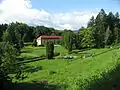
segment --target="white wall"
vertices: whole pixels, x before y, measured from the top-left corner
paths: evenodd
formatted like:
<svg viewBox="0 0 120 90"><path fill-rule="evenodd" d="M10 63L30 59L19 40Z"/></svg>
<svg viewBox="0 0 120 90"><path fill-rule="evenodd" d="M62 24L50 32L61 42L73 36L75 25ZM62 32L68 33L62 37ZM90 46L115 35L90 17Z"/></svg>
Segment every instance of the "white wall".
<svg viewBox="0 0 120 90"><path fill-rule="evenodd" d="M38 47L40 45L46 45L48 41L53 41L54 43L58 41L59 40L61 39L39 39L38 41L37 39L37 43Z"/></svg>
<svg viewBox="0 0 120 90"><path fill-rule="evenodd" d="M41 40L37 40L37 44L38 46L41 45Z"/></svg>

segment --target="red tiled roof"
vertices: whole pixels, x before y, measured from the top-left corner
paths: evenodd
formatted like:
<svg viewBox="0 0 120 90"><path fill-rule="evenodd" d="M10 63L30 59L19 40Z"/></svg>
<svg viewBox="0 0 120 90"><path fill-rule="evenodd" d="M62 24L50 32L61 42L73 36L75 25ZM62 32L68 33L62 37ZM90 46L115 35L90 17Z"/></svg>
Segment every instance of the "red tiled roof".
<svg viewBox="0 0 120 90"><path fill-rule="evenodd" d="M61 36L41 36L36 39L61 39L63 37Z"/></svg>

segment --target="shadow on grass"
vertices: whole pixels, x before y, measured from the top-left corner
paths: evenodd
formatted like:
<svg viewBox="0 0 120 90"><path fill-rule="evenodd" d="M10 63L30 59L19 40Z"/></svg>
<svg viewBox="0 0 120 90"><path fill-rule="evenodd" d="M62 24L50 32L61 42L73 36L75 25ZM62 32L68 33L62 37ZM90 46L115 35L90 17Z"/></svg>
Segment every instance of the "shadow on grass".
<svg viewBox="0 0 120 90"><path fill-rule="evenodd" d="M92 49L94 48L86 48L79 50L79 52L87 51Z"/></svg>
<svg viewBox="0 0 120 90"><path fill-rule="evenodd" d="M25 72L31 72L29 73L39 72L37 71L44 69L42 68L44 67L40 66L34 68L34 67L25 66L25 68L24 66L22 70Z"/></svg>
<svg viewBox="0 0 120 90"><path fill-rule="evenodd" d="M29 50L23 50L25 51L21 51L21 53L31 53L33 51Z"/></svg>
<svg viewBox="0 0 120 90"><path fill-rule="evenodd" d="M86 85L84 90L120 90L120 65L117 65L119 66L115 66L117 67L111 71L110 71L106 73L102 73L102 78L94 77L92 77L90 82L88 82L87 87Z"/></svg>
<svg viewBox="0 0 120 90"><path fill-rule="evenodd" d="M108 52L113 50L115 49L109 49L111 50L104 51L94 55L92 55L92 57L96 57L97 56Z"/></svg>
<svg viewBox="0 0 120 90"><path fill-rule="evenodd" d="M35 60L41 58L39 57L29 57L31 58L28 57L25 59L30 60Z"/></svg>
<svg viewBox="0 0 120 90"><path fill-rule="evenodd" d="M22 60L18 63L16 64L20 64L25 63L23 64L33 62L41 60L44 60L46 58L44 57L34 57L32 58L27 58L27 60L25 62L23 57L23 59L20 59Z"/></svg>
<svg viewBox="0 0 120 90"><path fill-rule="evenodd" d="M87 48L79 50L74 50L68 53L71 54L77 54L82 53L83 55L83 51L87 51L93 49L91 48Z"/></svg>
<svg viewBox="0 0 120 90"><path fill-rule="evenodd" d="M66 85L58 85L48 84L48 82L46 81L40 81L40 82L26 83L18 83L13 85L12 90L58 90L58 88L66 88L68 86ZM64 89L62 89L62 90L63 90Z"/></svg>
<svg viewBox="0 0 120 90"><path fill-rule="evenodd" d="M35 60L41 58L39 57L21 57L17 58L17 60L22 61L31 60Z"/></svg>

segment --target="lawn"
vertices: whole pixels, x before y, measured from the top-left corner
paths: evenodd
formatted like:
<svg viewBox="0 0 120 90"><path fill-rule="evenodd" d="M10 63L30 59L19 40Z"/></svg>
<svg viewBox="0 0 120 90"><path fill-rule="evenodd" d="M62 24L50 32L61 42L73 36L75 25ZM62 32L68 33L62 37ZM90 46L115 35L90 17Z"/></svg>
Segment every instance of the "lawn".
<svg viewBox="0 0 120 90"><path fill-rule="evenodd" d="M77 55L73 53L69 55L75 55L79 58L71 60L67 59L60 59L56 58L52 60L40 60L32 62L26 63L24 65L24 75L27 76L24 80L19 80L19 83L24 83L24 84L20 86L23 87L22 90L36 90L40 88L37 87L35 83L37 82L46 81L50 84L54 85L56 86L50 86L50 88L52 88L51 90L72 90L82 90L81 87L81 83L83 83L85 79L88 79L88 80L93 76L101 77L101 73L104 72L106 72L110 70L115 67L116 62L116 58L120 55L120 50L118 49L113 49L107 48L103 49L93 49L82 51L78 51ZM24 61L29 61L26 59L35 58L41 56L41 55L45 55L45 47L36 47L26 46L22 51L21 57L23 57L27 60ZM61 55L68 55L67 52L67 51L64 47L58 46L55 47L55 52L60 52ZM86 55L86 53L91 53L97 56L92 57L92 56L85 58L81 58L79 57L82 53L82 55ZM44 90L50 90L49 88ZM58 88L53 88L53 87L57 87ZM21 88L17 89L20 90ZM44 89L40 89L41 90L43 90Z"/></svg>
<svg viewBox="0 0 120 90"><path fill-rule="evenodd" d="M22 53L23 51L22 56L31 56L35 57L43 55L45 55L46 51L45 47L38 47L26 46L28 47L24 47L22 51ZM67 50L63 47L59 46L55 46L55 52L60 52L62 54L67 53Z"/></svg>

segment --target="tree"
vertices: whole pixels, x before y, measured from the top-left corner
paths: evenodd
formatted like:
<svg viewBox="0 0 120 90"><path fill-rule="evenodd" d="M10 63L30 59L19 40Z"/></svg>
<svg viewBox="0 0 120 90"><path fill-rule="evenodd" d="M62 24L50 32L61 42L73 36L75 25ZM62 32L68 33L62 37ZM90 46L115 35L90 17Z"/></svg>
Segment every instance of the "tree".
<svg viewBox="0 0 120 90"><path fill-rule="evenodd" d="M2 41L2 38L3 34L7 28L9 26L6 24L1 24L0 27L0 41Z"/></svg>
<svg viewBox="0 0 120 90"><path fill-rule="evenodd" d="M4 74L2 72L2 66L1 68L2 60L2 48L0 46L0 84L2 87L3 90L3 84Z"/></svg>
<svg viewBox="0 0 120 90"><path fill-rule="evenodd" d="M75 41L74 39L76 49L80 49L81 47L81 37L79 33L76 33L75 36Z"/></svg>
<svg viewBox="0 0 120 90"><path fill-rule="evenodd" d="M28 26L30 27L26 26L26 28L28 29L24 30L24 34L22 38L24 42L32 42L33 41L35 37L33 33L33 32L35 28L36 27Z"/></svg>
<svg viewBox="0 0 120 90"><path fill-rule="evenodd" d="M52 59L54 55L54 45L52 41L48 42L47 41L46 50L46 55L47 59Z"/></svg>
<svg viewBox="0 0 120 90"><path fill-rule="evenodd" d="M12 73L17 74L20 69L20 67L17 63L16 57L19 55L16 49L8 42L6 43L2 43L0 46L1 46L0 49L1 47L0 51L1 55L0 56L0 63L1 61L0 66L0 82L3 84L9 82L7 81L11 81L12 83L10 76L9 78L9 74L14 74ZM5 87L7 87L6 85Z"/></svg>
<svg viewBox="0 0 120 90"><path fill-rule="evenodd" d="M115 25L114 31L115 33L115 43L119 43L120 41L120 21L119 14L120 13L116 12L115 17L115 23L114 21Z"/></svg>
<svg viewBox="0 0 120 90"><path fill-rule="evenodd" d="M78 33L80 33L80 36L82 36L81 40L81 44L80 44L82 48L90 48L94 47L94 40L92 34L92 28L90 26L89 28L82 30Z"/></svg>
<svg viewBox="0 0 120 90"><path fill-rule="evenodd" d="M72 45L73 47L74 41L74 35L72 31L68 30L67 29L64 33L63 38L63 43L64 47L69 51L67 52L71 52L73 48Z"/></svg>
<svg viewBox="0 0 120 90"><path fill-rule="evenodd" d="M92 16L88 23L87 27L93 27L95 25L95 21L94 16Z"/></svg>
<svg viewBox="0 0 120 90"><path fill-rule="evenodd" d="M36 48L37 44L36 39L34 39L33 42L32 46L35 46Z"/></svg>
<svg viewBox="0 0 120 90"><path fill-rule="evenodd" d="M115 28L115 17L113 13L111 12L110 12L107 17L107 23L109 27L110 33L111 31L109 38L108 37L109 41L108 44L110 45L114 43L115 43L115 39L116 39L114 28Z"/></svg>
<svg viewBox="0 0 120 90"><path fill-rule="evenodd" d="M35 29L33 33L35 37L36 38L37 38L42 35L46 35L50 36L52 33L52 31L53 29L45 27L46 26L38 26L36 27L35 28Z"/></svg>
<svg viewBox="0 0 120 90"><path fill-rule="evenodd" d="M119 43L120 41L120 29L117 27L114 28L115 36L115 44Z"/></svg>
<svg viewBox="0 0 120 90"><path fill-rule="evenodd" d="M13 44L13 46L17 48L19 51L24 45L24 43L22 38L24 33L23 30L25 30L23 26L23 24L19 23L15 22L17 23L11 23L6 30L3 36L3 40L4 42L8 42L12 44Z"/></svg>
<svg viewBox="0 0 120 90"><path fill-rule="evenodd" d="M104 41L105 45L109 45L107 44L111 41L109 41L109 37L111 33L109 26L108 25L107 31L106 29Z"/></svg>
<svg viewBox="0 0 120 90"><path fill-rule="evenodd" d="M119 13L117 11L115 14L115 27L116 27L120 28L120 22Z"/></svg>
<svg viewBox="0 0 120 90"><path fill-rule="evenodd" d="M105 40L105 33L107 28L106 17L107 16L104 10L102 8L101 10L97 16L95 20L95 24L93 28L93 35L95 42L95 47L98 48L104 47L105 45L104 38Z"/></svg>

